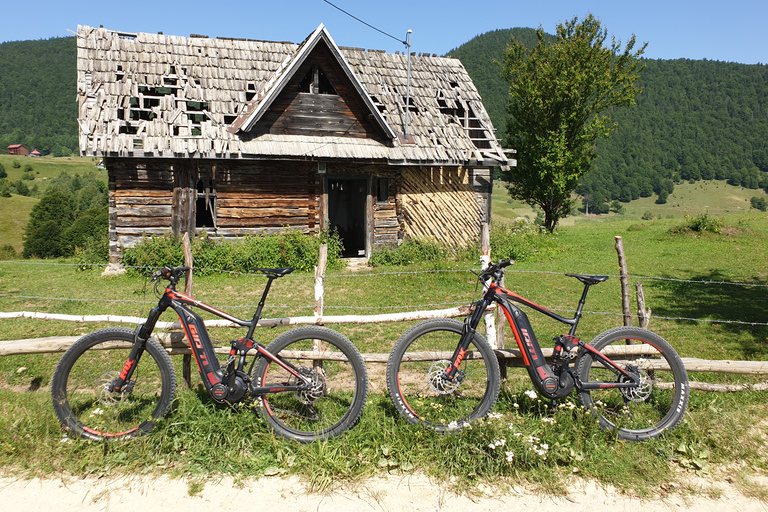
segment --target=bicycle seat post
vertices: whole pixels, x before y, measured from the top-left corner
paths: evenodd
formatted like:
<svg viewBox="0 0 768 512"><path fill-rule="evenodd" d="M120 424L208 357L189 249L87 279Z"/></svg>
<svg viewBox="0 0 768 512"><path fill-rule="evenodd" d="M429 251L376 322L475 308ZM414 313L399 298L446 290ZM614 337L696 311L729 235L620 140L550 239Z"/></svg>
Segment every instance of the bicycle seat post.
<svg viewBox="0 0 768 512"><path fill-rule="evenodd" d="M278 276L271 274L267 274L268 280L261 298L253 317L252 321L247 333L246 338L251 339L255 330L256 325L259 320L266 301L267 296L271 287L272 283Z"/></svg>
<svg viewBox="0 0 768 512"><path fill-rule="evenodd" d="M591 284L588 282L584 282L584 289L580 298L574 318L575 322L571 326L569 333L570 335L574 335L579 322L582 316L582 312L585 304L587 295Z"/></svg>

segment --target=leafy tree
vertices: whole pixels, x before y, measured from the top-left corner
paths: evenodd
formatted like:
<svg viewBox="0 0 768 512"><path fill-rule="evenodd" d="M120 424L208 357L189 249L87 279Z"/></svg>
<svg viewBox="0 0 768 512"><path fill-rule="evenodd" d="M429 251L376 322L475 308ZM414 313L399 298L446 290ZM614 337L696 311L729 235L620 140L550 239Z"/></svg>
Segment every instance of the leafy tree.
<svg viewBox="0 0 768 512"><path fill-rule="evenodd" d="M621 42L614 39L606 46L607 30L602 27L600 20L589 14L581 21L576 18L558 25L555 43L548 43L541 27L537 31L537 45L531 49L513 37L504 54L503 76L509 83L509 117L505 140L506 146L518 149L517 167L503 174L511 195L541 209L544 213L544 227L552 233L560 219L568 215L573 207L571 195L580 178L587 173L596 154L595 143L598 138L606 137L616 126L603 112L610 107L632 105L639 89L635 84L642 67L639 57L645 51L645 45L634 53L635 37L631 37L622 52Z"/></svg>
<svg viewBox="0 0 768 512"><path fill-rule="evenodd" d="M49 257L57 257L66 255L68 251L61 243L62 234L73 222L75 214L70 197L56 188L50 188L39 202L32 209L26 229L23 253L24 258L38 257L42 258Z"/></svg>
<svg viewBox="0 0 768 512"><path fill-rule="evenodd" d="M5 178L7 177L7 173L4 166L0 162L0 179Z"/></svg>

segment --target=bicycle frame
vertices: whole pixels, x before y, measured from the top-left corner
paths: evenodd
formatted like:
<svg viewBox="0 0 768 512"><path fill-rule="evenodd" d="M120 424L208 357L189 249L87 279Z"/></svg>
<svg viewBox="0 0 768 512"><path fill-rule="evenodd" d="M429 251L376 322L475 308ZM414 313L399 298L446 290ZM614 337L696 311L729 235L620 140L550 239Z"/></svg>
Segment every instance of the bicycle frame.
<svg viewBox="0 0 768 512"><path fill-rule="evenodd" d="M490 282L482 298L474 304L473 312L466 318L462 339L451 360L451 367L446 370L447 376L452 379L456 374L485 311L494 301L502 308L523 358L524 364L534 385L542 394L551 399L564 398L575 388L579 390L615 388L633 388L639 386L639 381L606 356L575 336L590 286L605 280L607 276L585 276L573 274L566 274L582 281L584 288L573 318L564 317L498 285L493 278ZM570 326L569 333L555 338L555 346L552 366L545 360L541 348L526 314L512 302L519 303L562 323ZM585 352L589 353L594 359L610 370L618 377L616 381L583 383L569 367L569 362Z"/></svg>
<svg viewBox="0 0 768 512"><path fill-rule="evenodd" d="M215 401L221 403L238 401L247 392L254 396L277 392L302 391L310 384L309 379L301 374L294 365L272 354L261 344L252 339L254 331L260 318L272 282L281 275L267 274L268 281L252 320L239 319L216 308L177 291L173 280L166 288L157 305L149 312L146 322L137 328L135 343L121 373L110 386L110 391L119 391L126 382L130 381L133 372L143 352L146 341L151 335L160 316L169 308L175 311L180 320L206 389ZM230 355L226 369L222 369L202 318L190 308L195 307L248 329L246 336L231 342ZM251 385L249 376L244 371L246 356L251 349L255 350L256 354L250 366L251 369L259 357L264 357L281 366L297 378L300 384L292 386L270 387L256 387Z"/></svg>

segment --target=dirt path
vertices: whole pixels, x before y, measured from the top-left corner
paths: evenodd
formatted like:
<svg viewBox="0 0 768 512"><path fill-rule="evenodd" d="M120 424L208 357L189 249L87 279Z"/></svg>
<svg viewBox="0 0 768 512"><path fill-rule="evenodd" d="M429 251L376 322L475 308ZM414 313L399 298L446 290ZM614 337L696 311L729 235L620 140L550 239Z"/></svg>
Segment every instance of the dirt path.
<svg viewBox="0 0 768 512"><path fill-rule="evenodd" d="M325 511L332 512L363 511L410 512L523 510L533 508L539 512L567 510L571 512L643 512L689 510L699 512L767 512L768 504L743 495L731 483L703 480L692 485L690 489L699 489L699 493L673 493L664 498L647 500L623 495L613 490L582 482L572 485L567 498L550 498L522 488L512 490L502 495L493 495L491 487L481 487L478 497L459 496L421 476L400 476L374 478L329 494L309 494L301 481L294 477L270 477L238 483L229 478L215 481L173 480L167 478L101 479L42 479L22 480L0 476L0 502L3 510L22 510L26 512L105 511L136 512L192 512L225 509L291 512Z"/></svg>

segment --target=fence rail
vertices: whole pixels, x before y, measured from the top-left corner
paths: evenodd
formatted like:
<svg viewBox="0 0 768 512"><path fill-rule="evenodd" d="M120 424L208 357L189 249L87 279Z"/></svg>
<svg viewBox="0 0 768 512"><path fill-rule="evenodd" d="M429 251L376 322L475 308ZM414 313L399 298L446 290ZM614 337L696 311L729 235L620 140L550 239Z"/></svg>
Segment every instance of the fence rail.
<svg viewBox="0 0 768 512"><path fill-rule="evenodd" d="M723 373L741 375L768 375L768 361L707 360L695 358L682 358L687 372ZM51 337L0 341L0 356L51 353L62 353L78 340L79 336ZM159 341L170 355L188 355L192 353L183 333L177 332L157 332L152 335ZM691 381L690 387L697 390L718 392L757 391L768 391L768 381L756 384L715 384ZM629 345L625 347L607 347L604 353L618 362L627 357L644 355L650 348L642 345ZM522 355L520 350L498 349L494 352L505 367L524 367ZM365 364L386 364L389 353L362 353ZM310 352L295 355L306 360L319 359L328 359L328 356ZM663 362L649 361L647 369L663 370L667 369ZM228 355L230 350L227 345L214 349L217 354ZM541 348L546 359L552 356L553 348ZM434 359L435 355L424 355L424 360ZM248 355L255 355L256 351L251 350ZM472 358L473 354L468 354L467 358ZM446 359L452 354L445 354Z"/></svg>

